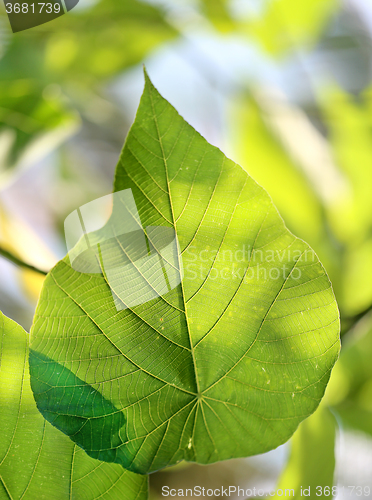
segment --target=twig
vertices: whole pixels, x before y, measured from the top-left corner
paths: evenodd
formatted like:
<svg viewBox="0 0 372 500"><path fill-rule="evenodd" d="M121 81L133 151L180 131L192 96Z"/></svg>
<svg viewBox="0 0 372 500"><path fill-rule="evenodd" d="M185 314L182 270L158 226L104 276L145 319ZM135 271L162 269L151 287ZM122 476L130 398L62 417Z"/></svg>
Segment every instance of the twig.
<svg viewBox="0 0 372 500"><path fill-rule="evenodd" d="M40 274L44 275L44 276L48 274L47 272L29 264L23 261L11 253L0 246L0 256L4 257L6 259L16 265L23 268L31 270Z"/></svg>
<svg viewBox="0 0 372 500"><path fill-rule="evenodd" d="M370 306L358 314L354 316L348 317L342 317L341 315L341 326L342 324L341 333L341 338L354 328L357 323L362 320L368 315L371 313L372 309L372 303Z"/></svg>

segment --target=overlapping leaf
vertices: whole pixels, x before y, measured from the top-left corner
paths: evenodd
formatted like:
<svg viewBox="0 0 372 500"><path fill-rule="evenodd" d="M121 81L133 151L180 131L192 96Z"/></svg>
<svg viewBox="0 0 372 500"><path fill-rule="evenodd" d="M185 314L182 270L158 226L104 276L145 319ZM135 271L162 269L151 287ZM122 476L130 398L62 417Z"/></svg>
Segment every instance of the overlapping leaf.
<svg viewBox="0 0 372 500"><path fill-rule="evenodd" d="M68 499L85 500L103 499L112 500L119 498L127 500L143 500L147 498L147 478L126 471L119 465L100 462L89 457L68 438L45 421L37 410L30 386L28 367L28 335L20 326L0 313L0 403L2 434L0 445L0 499L25 500L43 499L64 500Z"/></svg>
<svg viewBox="0 0 372 500"><path fill-rule="evenodd" d="M94 457L119 463L131 470L143 473L156 470L184 459L204 463L265 452L284 442L292 435L299 423L314 411L322 397L339 350L339 321L337 307L329 280L317 257L306 244L288 231L266 192L251 179L246 172L205 141L156 90L148 79L135 122L129 134L117 169L115 191L130 189L134 197L143 228L161 226L175 229L179 244L179 258L183 272L182 284L146 303L118 310L105 274L84 274L73 269L68 258L59 263L46 279L32 328L33 342L32 386L38 406L46 418L68 435ZM109 423L118 414L123 415L120 429ZM82 394L84 383L92 387L93 395ZM94 417L98 422L93 433L88 425Z"/></svg>

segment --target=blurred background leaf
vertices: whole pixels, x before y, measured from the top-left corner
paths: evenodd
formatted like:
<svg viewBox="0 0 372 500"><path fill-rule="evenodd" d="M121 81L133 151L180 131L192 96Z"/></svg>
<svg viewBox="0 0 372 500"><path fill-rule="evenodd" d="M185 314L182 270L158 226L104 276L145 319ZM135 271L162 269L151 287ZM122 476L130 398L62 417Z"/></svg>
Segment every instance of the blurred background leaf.
<svg viewBox="0 0 372 500"><path fill-rule="evenodd" d="M327 390L326 402L332 406L345 426L372 435L372 367L371 363L372 343L372 315L368 314L354 329L345 341L343 351L332 375L330 384Z"/></svg>
<svg viewBox="0 0 372 500"><path fill-rule="evenodd" d="M295 0L270 0L265 2L261 2L262 8L261 14L248 28L249 32L260 41L263 47L270 53L274 55L278 55L288 50L300 47L303 45L310 46L317 42L331 16L338 9L339 5L338 0L304 0L300 3Z"/></svg>
<svg viewBox="0 0 372 500"><path fill-rule="evenodd" d="M336 421L334 417L328 409L321 405L313 415L300 424L300 426L291 440L291 450L288 462L279 480L277 488L283 491L293 489L294 493L291 498L299 499L305 496L312 498L316 497L321 498L328 498L332 495L333 479L335 467L335 457ZM273 497L277 499L281 496L280 494ZM330 491L331 495L326 493Z"/></svg>
<svg viewBox="0 0 372 500"><path fill-rule="evenodd" d="M0 81L0 141L1 147L0 180L0 187L13 178L26 168L46 156L55 149L76 131L79 120L77 114L70 110L60 95L60 88L56 85L50 85L42 89L36 80L28 79L17 79L10 82Z"/></svg>
<svg viewBox="0 0 372 500"><path fill-rule="evenodd" d="M215 27L223 33L230 33L234 31L252 38L266 51L273 56L282 56L290 50L301 48L304 46L308 48L317 43L320 36L331 17L340 8L340 2L336 0L304 0L300 3L296 0L235 1L231 0L201 0L202 11Z"/></svg>

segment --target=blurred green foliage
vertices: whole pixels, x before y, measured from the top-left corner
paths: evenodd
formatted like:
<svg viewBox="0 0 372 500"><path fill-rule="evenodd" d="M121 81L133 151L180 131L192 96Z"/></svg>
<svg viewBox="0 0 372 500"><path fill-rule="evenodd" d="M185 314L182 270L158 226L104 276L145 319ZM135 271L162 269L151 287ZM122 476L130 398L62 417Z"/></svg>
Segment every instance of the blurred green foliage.
<svg viewBox="0 0 372 500"><path fill-rule="evenodd" d="M83 9L74 9L67 15L32 30L19 33L15 36L7 34L6 49L1 60L0 68L2 79L25 78L34 78L40 83L57 79L58 83L76 79L90 85L116 75L131 65L141 62L151 49L175 36L177 32L166 20L162 11L148 4L135 0L116 2L112 0L101 0Z"/></svg>
<svg viewBox="0 0 372 500"><path fill-rule="evenodd" d="M58 129L68 127L77 121L77 117L58 94L52 86L41 89L37 81L32 79L16 79L11 82L0 81L0 138L7 143L8 150L3 149L2 154L3 162L0 171L12 166L18 161L25 149L37 140Z"/></svg>
<svg viewBox="0 0 372 500"><path fill-rule="evenodd" d="M202 11L218 30L224 33L235 32L251 38L270 54L274 56L283 56L288 50L301 48L303 45L308 47L316 43L330 17L340 7L339 0L307 0L300 3L296 0L266 0L259 2L240 2L245 8L243 15L238 11L234 11L234 2L227 0L201 0Z"/></svg>
<svg viewBox="0 0 372 500"><path fill-rule="evenodd" d="M13 35L4 29L0 40L2 55L0 62L0 133L10 145L8 153L4 159L0 171L13 167L25 148L31 141L52 130L56 130L75 118L76 112L81 112L86 105L86 94L95 94L101 96L104 91L102 84L129 67L142 61L150 51L160 44L175 37L177 32L166 20L162 11L150 5L134 0L119 2L112 0L101 0L84 9L75 9L68 14L39 27ZM2 25L9 23L2 8L0 20Z"/></svg>
<svg viewBox="0 0 372 500"><path fill-rule="evenodd" d="M258 39L264 48L270 53L274 55L278 55L290 49L298 48L304 45L310 46L316 42L321 34L331 14L335 12L339 5L338 0L318 0L304 1L300 3L296 0L273 0L264 2L263 15L250 25L248 24L247 28L248 32Z"/></svg>

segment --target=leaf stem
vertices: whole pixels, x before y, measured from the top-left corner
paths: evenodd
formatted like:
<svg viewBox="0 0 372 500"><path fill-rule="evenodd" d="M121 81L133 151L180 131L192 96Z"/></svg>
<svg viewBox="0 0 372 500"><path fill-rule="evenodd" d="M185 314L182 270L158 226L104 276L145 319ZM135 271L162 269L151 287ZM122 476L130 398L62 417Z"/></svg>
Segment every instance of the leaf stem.
<svg viewBox="0 0 372 500"><path fill-rule="evenodd" d="M23 261L7 250L5 250L0 244L0 255L17 266L27 269L31 270L40 274L44 275L44 276L48 274L47 272L27 263Z"/></svg>

